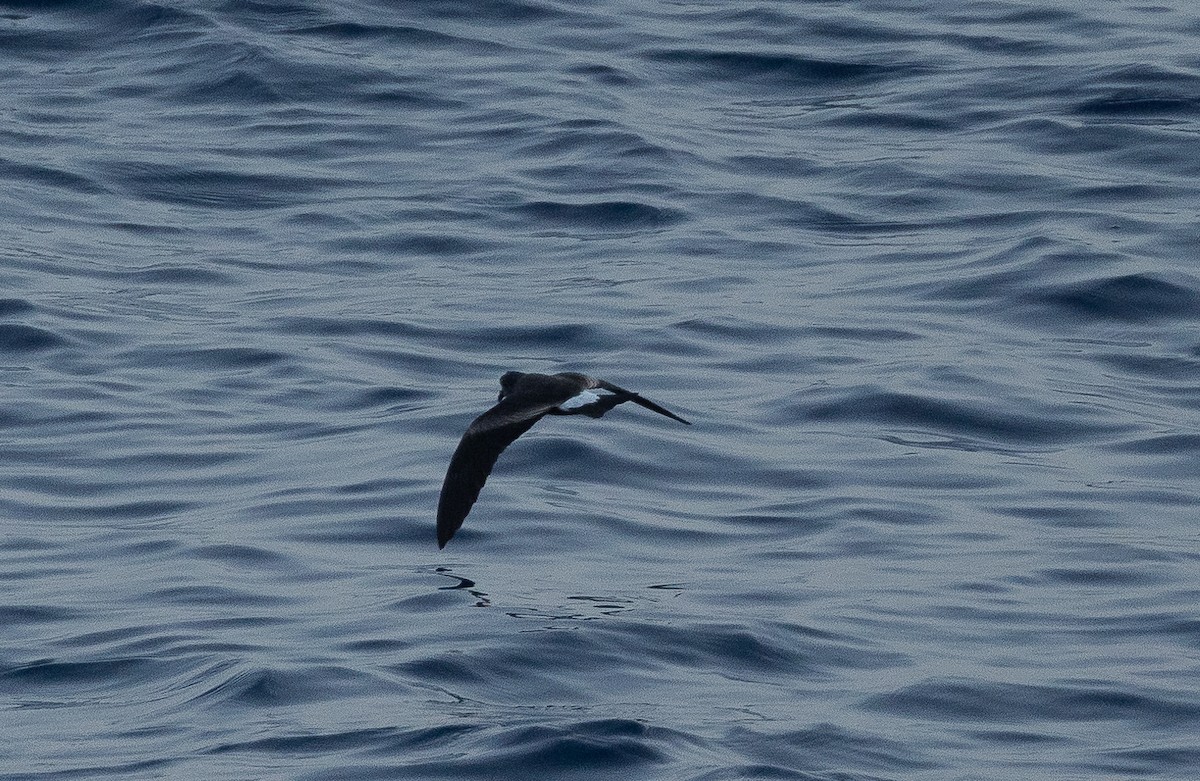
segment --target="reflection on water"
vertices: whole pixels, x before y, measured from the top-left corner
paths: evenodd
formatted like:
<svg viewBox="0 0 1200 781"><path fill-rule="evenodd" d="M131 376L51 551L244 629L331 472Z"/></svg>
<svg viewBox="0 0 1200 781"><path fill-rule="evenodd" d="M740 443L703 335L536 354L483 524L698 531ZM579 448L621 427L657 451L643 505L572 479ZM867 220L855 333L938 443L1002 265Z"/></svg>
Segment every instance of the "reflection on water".
<svg viewBox="0 0 1200 781"><path fill-rule="evenodd" d="M443 567L439 567L434 571L440 575L457 581L454 585L444 586L437 588L442 591L453 590L464 590L477 600L474 606L479 607L490 607L491 604L486 593L476 588L476 583L471 579L454 574L450 568Z"/></svg>

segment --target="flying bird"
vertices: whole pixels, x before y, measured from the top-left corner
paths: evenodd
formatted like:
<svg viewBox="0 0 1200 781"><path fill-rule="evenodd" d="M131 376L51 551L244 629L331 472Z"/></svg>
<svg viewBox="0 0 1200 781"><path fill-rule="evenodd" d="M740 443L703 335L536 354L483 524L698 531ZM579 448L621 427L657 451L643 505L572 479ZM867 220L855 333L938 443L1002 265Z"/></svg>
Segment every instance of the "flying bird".
<svg viewBox="0 0 1200 781"><path fill-rule="evenodd" d="M443 548L461 526L478 496L499 456L507 447L545 415L585 415L598 419L615 406L628 401L685 424L690 422L638 394L602 380L578 373L567 372L551 375L510 371L500 378L501 389L497 404L474 420L464 434L452 457L442 486L437 513L438 548Z"/></svg>

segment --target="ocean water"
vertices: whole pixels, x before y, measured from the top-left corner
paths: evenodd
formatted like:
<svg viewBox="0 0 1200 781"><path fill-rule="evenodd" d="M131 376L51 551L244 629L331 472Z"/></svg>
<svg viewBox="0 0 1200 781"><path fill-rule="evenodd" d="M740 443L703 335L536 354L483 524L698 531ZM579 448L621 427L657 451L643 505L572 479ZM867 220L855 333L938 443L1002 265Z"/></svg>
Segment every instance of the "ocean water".
<svg viewBox="0 0 1200 781"><path fill-rule="evenodd" d="M0 746L0 779L803 779L807 781L1196 779L1200 769L1200 12L1194 3L731 1L94 2L0 4ZM542 421L505 453L462 531L439 552L433 516L444 469L463 429L495 401L499 375L506 371L584 371L641 392L693 421L691 428L626 404L599 420L556 417Z"/></svg>

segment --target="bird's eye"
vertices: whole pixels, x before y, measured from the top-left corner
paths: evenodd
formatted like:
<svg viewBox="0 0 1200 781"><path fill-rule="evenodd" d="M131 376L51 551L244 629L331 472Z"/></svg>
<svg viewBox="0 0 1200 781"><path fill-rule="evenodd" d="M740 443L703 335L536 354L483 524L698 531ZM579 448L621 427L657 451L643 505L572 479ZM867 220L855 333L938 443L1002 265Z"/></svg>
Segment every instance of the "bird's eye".
<svg viewBox="0 0 1200 781"><path fill-rule="evenodd" d="M503 390L498 395L498 401L502 401L504 398L506 394Z"/></svg>

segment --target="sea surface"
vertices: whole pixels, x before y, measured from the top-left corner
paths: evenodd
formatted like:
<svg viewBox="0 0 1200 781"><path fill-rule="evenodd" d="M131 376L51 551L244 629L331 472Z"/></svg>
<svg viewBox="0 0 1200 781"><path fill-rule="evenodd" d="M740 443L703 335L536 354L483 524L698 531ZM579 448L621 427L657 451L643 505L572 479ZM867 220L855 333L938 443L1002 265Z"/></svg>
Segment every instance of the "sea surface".
<svg viewBox="0 0 1200 781"><path fill-rule="evenodd" d="M473 0L202 2L43 0L0 3L0 777L3 781L323 779L954 781L1193 779L1200 777L1200 12L1195 2ZM583 371L640 392L694 422L690 428L627 403L602 418L548 417L506 451L461 532L439 552L433 518L445 467L466 425L493 403L503 371Z"/></svg>

